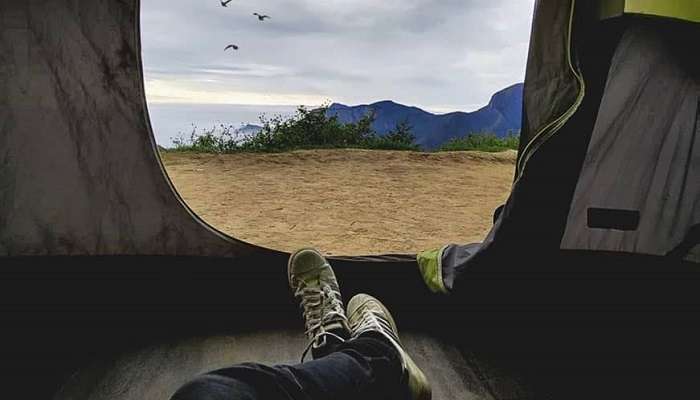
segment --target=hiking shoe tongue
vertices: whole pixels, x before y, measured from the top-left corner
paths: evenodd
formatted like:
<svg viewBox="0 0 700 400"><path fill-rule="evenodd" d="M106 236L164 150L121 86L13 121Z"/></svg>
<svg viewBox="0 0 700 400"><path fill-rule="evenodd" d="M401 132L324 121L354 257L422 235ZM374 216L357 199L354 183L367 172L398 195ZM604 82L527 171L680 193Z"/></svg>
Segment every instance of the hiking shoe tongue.
<svg viewBox="0 0 700 400"><path fill-rule="evenodd" d="M323 353L322 349L330 343L340 343L349 338L350 334L347 318L345 314L338 282L330 265L324 257L317 251L313 249L302 249L293 254L290 258L288 266L288 273L289 283L294 295L299 301L305 323L306 334L310 342L302 357L311 349L315 355Z"/></svg>
<svg viewBox="0 0 700 400"><path fill-rule="evenodd" d="M380 335L396 348L401 359L405 383L412 400L431 400L432 393L430 384L424 374L403 348L399 338L395 321L386 307L374 297L364 294L358 294L349 301L347 311L352 338L356 338L365 334Z"/></svg>

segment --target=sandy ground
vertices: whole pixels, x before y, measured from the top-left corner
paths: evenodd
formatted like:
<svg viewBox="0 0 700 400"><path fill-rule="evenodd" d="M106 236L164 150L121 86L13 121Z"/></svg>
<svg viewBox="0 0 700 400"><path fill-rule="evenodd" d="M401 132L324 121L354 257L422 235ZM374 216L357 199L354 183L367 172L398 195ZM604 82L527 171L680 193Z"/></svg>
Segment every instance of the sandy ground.
<svg viewBox="0 0 700 400"><path fill-rule="evenodd" d="M163 160L169 174L178 191L194 211L207 222L229 235L263 246L289 251L306 246L315 246L327 254L340 255L354 255L412 253L450 243L465 243L483 240L491 225L493 209L505 201L509 192L514 171L515 151L495 154L471 152L426 153L354 150L312 150L278 154L245 154L223 155L164 153Z"/></svg>

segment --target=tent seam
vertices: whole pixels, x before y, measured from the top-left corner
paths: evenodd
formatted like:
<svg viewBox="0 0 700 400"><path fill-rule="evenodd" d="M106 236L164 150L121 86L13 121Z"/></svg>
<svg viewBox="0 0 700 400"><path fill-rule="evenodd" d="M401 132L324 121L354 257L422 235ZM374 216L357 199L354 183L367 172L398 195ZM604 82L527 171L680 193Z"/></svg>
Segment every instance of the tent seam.
<svg viewBox="0 0 700 400"><path fill-rule="evenodd" d="M513 185L517 184L523 175L525 167L531 156L542 144L553 136L571 117L579 107L582 102L585 95L585 82L581 74L574 65L572 58L572 47L573 27L574 13L576 6L576 0L572 0L569 18L569 22L567 44L567 57L568 65L579 85L579 92L577 97L573 104L560 116L542 128L525 147L522 152L522 157L516 166L517 173L517 177Z"/></svg>

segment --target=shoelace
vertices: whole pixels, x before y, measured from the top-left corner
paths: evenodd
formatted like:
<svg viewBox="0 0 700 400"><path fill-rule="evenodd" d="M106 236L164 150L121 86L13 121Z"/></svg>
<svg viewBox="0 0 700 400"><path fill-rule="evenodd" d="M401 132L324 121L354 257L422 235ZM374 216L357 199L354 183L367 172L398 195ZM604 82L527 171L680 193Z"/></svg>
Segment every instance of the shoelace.
<svg viewBox="0 0 700 400"><path fill-rule="evenodd" d="M401 343L389 321L379 317L369 308L366 308L361 312L359 322L351 324L350 328L353 333L353 338L356 338L366 332L374 331L391 338L397 346L401 347ZM405 357L401 357L403 370L406 371L407 366Z"/></svg>
<svg viewBox="0 0 700 400"><path fill-rule="evenodd" d="M361 312L359 322L350 327L353 333L353 337L356 337L366 332L371 331L381 330L381 333L391 336L394 340L398 340L389 322L382 318L377 317L377 315L368 308Z"/></svg>
<svg viewBox="0 0 700 400"><path fill-rule="evenodd" d="M339 336L331 332L325 331L324 326L326 323L336 321L347 321L342 305L340 292L327 285L322 284L320 289L316 287L308 287L302 282L294 295L301 298L300 304L305 322L306 334L310 341L302 355L302 363L311 348L319 348L326 344L327 337L330 336L342 342L346 341Z"/></svg>

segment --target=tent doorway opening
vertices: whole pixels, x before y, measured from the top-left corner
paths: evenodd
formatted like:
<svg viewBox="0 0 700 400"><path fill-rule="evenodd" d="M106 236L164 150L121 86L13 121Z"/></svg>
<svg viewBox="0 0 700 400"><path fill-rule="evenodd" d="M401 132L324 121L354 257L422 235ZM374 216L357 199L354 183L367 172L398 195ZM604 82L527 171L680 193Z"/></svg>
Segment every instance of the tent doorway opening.
<svg viewBox="0 0 700 400"><path fill-rule="evenodd" d="M195 214L214 228L237 239L276 250L290 251L303 246L314 246L331 255L412 254L450 242L460 243L481 241L492 225L493 211L507 199L513 180L522 108L522 87L534 1L505 0L477 6L458 2L436 5L432 1L394 2L328 2L274 0L223 7L219 2L165 1L160 0L141 3L141 32L145 85L151 123L163 164L175 189Z"/></svg>

